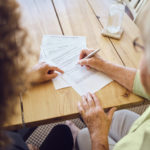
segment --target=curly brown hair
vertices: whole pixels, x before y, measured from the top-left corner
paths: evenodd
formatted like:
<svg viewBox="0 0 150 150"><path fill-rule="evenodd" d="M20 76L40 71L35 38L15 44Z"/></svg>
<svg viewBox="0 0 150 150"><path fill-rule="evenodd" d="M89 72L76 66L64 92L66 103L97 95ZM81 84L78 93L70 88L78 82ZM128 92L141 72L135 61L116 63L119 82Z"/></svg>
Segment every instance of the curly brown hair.
<svg viewBox="0 0 150 150"><path fill-rule="evenodd" d="M7 121L8 117L13 111L13 105L14 105L16 101L16 97L17 97L24 86L25 82L26 70L28 63L27 65L27 61L25 58L26 54L30 55L29 54L29 44L27 49L27 34L26 30L23 29L20 24L20 19L19 6L15 0L0 0L0 149L8 142L7 138L3 135L2 128L3 124Z"/></svg>

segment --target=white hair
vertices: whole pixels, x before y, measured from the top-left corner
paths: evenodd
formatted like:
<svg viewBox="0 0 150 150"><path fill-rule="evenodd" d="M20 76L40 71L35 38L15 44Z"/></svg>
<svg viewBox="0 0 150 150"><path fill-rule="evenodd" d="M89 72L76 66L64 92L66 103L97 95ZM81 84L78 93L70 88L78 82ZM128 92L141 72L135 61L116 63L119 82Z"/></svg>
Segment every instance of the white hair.
<svg viewBox="0 0 150 150"><path fill-rule="evenodd" d="M143 9L142 13L140 15L137 23L141 31L141 33L143 40L145 49L145 53L147 65L149 72L150 74L150 1L148 0L144 8Z"/></svg>

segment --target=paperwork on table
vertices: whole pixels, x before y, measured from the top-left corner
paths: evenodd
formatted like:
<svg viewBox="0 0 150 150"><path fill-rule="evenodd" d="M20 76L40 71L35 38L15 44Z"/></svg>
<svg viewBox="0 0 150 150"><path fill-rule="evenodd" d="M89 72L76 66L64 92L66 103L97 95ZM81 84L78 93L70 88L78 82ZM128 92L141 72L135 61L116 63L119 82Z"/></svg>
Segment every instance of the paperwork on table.
<svg viewBox="0 0 150 150"><path fill-rule="evenodd" d="M77 63L79 59L79 55L81 50L86 48L86 39L85 37L77 36L58 36L60 35L54 36L48 35L44 35L43 38L41 48L41 52L40 61L45 61L50 64L56 66L60 68L64 71L64 74L60 74L57 78L53 80L54 85L56 89L59 89L71 86L81 95L85 94L88 92L94 93L95 92L102 88L106 85L112 81L112 80L102 73L95 71L97 70L91 70L93 69L88 70L84 67L82 67L78 64Z"/></svg>

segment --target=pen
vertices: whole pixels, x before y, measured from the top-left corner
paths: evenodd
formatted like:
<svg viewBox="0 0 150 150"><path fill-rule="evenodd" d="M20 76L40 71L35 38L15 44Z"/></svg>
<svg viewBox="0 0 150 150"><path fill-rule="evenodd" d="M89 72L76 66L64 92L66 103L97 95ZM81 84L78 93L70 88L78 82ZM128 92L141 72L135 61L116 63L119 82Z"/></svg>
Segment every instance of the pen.
<svg viewBox="0 0 150 150"><path fill-rule="evenodd" d="M92 57L101 50L99 49L97 49L95 50L85 57L83 59L91 58Z"/></svg>

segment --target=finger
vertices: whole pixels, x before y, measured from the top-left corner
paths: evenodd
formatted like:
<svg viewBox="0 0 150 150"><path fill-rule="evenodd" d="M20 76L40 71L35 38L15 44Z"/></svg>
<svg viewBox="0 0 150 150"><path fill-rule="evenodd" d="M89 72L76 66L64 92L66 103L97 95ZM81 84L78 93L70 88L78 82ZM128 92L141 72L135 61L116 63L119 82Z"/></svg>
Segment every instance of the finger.
<svg viewBox="0 0 150 150"><path fill-rule="evenodd" d="M108 117L111 121L113 116L113 115L117 108L115 107L111 108L111 109L108 113Z"/></svg>
<svg viewBox="0 0 150 150"><path fill-rule="evenodd" d="M95 94L91 94L94 100L96 106L97 106L101 107L102 110L102 108L100 104L100 101L99 100Z"/></svg>
<svg viewBox="0 0 150 150"><path fill-rule="evenodd" d="M80 55L79 59L83 59L84 58L89 54L95 50L93 50L83 49L80 54Z"/></svg>
<svg viewBox="0 0 150 150"><path fill-rule="evenodd" d="M82 50L80 53L79 59L82 59L87 56L87 52L86 54L87 50Z"/></svg>
<svg viewBox="0 0 150 150"><path fill-rule="evenodd" d="M81 104L84 110L86 111L88 109L88 105L86 96L82 96L82 100Z"/></svg>
<svg viewBox="0 0 150 150"><path fill-rule="evenodd" d="M49 70L52 70L60 72L60 73L64 73L64 71L59 68L54 66L51 66L50 65Z"/></svg>
<svg viewBox="0 0 150 150"><path fill-rule="evenodd" d="M77 62L81 65L88 65L89 63L89 59L82 59Z"/></svg>
<svg viewBox="0 0 150 150"><path fill-rule="evenodd" d="M48 74L46 77L47 80L50 80L55 78L59 75L56 73L52 73L54 74Z"/></svg>
<svg viewBox="0 0 150 150"><path fill-rule="evenodd" d="M91 93L88 93L87 95L88 105L91 107L95 106L95 104L92 96Z"/></svg>
<svg viewBox="0 0 150 150"><path fill-rule="evenodd" d="M78 102L78 108L79 112L81 115L82 117L84 113L84 108L83 110L82 106L80 102Z"/></svg>
<svg viewBox="0 0 150 150"><path fill-rule="evenodd" d="M86 69L89 70L92 68L88 66L87 67L86 65Z"/></svg>

